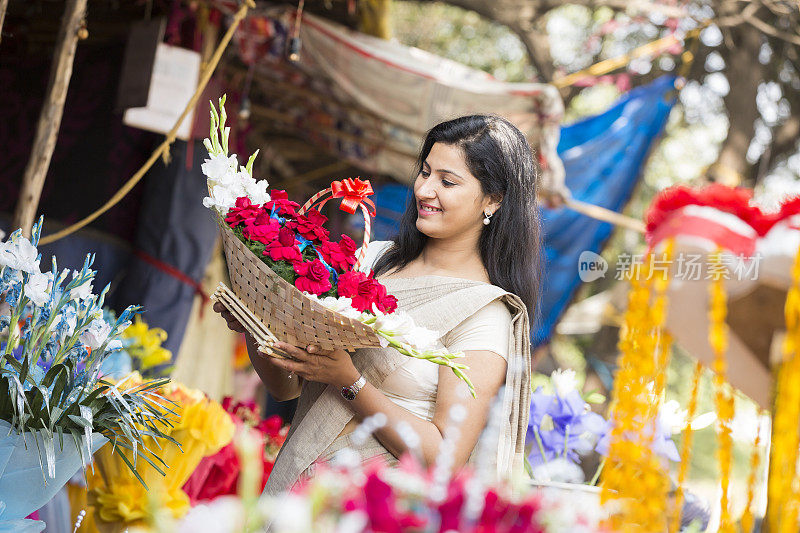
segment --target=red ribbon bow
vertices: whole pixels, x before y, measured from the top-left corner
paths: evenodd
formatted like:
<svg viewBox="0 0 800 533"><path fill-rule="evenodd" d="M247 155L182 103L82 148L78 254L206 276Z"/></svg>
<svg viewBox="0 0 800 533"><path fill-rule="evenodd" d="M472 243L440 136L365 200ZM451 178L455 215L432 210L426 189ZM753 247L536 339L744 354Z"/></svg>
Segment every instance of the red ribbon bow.
<svg viewBox="0 0 800 533"><path fill-rule="evenodd" d="M340 181L333 181L331 185L332 198L342 198L340 209L341 209L351 214L355 213L358 207L362 203L366 205L367 210L371 216L375 217L375 204L367 197L374 193L369 180L361 180L357 178L347 178Z"/></svg>

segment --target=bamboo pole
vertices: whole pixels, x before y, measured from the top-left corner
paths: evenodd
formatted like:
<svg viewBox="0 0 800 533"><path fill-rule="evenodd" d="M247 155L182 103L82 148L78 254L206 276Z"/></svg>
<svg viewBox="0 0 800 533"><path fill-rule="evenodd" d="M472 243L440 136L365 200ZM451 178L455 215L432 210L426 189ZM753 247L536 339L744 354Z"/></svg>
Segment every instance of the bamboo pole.
<svg viewBox="0 0 800 533"><path fill-rule="evenodd" d="M38 206L45 179L56 143L69 83L71 77L76 49L79 38L78 33L85 14L87 0L68 0L56 43L54 60L51 68L50 77L34 140L31 156L24 174L19 198L12 223L12 228L21 227L25 236L29 236Z"/></svg>
<svg viewBox="0 0 800 533"><path fill-rule="evenodd" d="M9 0L0 0L0 42L2 39L2 30L5 14L7 9L8 1Z"/></svg>

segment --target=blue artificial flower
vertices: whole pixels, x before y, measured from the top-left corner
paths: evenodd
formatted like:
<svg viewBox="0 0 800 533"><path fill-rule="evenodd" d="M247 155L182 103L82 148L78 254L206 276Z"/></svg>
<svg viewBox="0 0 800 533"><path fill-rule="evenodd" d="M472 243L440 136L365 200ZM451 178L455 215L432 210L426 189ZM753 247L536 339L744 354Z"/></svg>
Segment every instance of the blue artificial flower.
<svg viewBox="0 0 800 533"><path fill-rule="evenodd" d="M579 455L591 451L594 440L601 435L605 425L603 417L592 412L577 390L559 394L547 394L540 387L532 394L531 405L531 412L527 434L527 442L532 443L529 461L535 466L559 457L564 457L575 462L579 462Z"/></svg>

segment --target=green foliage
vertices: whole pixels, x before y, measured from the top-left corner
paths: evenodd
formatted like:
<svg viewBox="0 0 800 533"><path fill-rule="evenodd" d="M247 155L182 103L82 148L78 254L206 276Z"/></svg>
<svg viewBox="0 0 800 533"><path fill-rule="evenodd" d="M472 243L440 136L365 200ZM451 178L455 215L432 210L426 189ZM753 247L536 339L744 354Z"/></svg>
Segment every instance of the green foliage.
<svg viewBox="0 0 800 533"><path fill-rule="evenodd" d="M393 33L401 42L489 73L501 80L517 82L530 81L534 75L534 70L529 61L525 47L515 33L505 26L481 17L475 12L438 2L418 2L405 1L392 3L392 15Z"/></svg>

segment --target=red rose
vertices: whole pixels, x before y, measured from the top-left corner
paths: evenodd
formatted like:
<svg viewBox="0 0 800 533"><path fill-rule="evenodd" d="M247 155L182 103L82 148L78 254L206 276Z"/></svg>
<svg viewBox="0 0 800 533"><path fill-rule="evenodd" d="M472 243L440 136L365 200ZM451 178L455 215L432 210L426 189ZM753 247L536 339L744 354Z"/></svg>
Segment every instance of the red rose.
<svg viewBox="0 0 800 533"><path fill-rule="evenodd" d="M330 276L329 272L323 263L319 259L302 263L295 263L294 268L299 277L295 280L295 285L299 290L318 295L320 295L331 289Z"/></svg>
<svg viewBox="0 0 800 533"><path fill-rule="evenodd" d="M230 209L225 219L226 223L231 227L235 227L242 223L247 223L248 221L252 221L257 217L261 210L260 206L253 205L248 197L238 197L235 206Z"/></svg>
<svg viewBox="0 0 800 533"><path fill-rule="evenodd" d="M311 209L302 215L298 215L296 220L287 222L287 226L296 231L305 238L312 241L321 242L327 241L329 236L329 231L321 226L329 219L315 209Z"/></svg>
<svg viewBox="0 0 800 533"><path fill-rule="evenodd" d="M278 261L283 260L293 262L302 260L302 258L295 235L289 228L283 227L279 230L277 240L274 240L267 245L262 255L270 257L274 261Z"/></svg>
<svg viewBox="0 0 800 533"><path fill-rule="evenodd" d="M317 248L320 252L327 263L334 268L341 272L351 271L356 262L355 251L357 247L354 240L344 234L338 244L331 241L324 242Z"/></svg>
<svg viewBox="0 0 800 533"><path fill-rule="evenodd" d="M246 225L243 230L243 234L246 238L264 243L265 245L271 243L278 237L281 227L278 221L267 216L265 222L259 223L260 214L252 224Z"/></svg>
<svg viewBox="0 0 800 533"><path fill-rule="evenodd" d="M288 200L288 195L285 190L278 190L272 189L270 193L271 200L263 205L268 210L272 210L273 206L274 206L278 215L284 217L295 218L297 215L297 209L301 208L298 203Z"/></svg>

